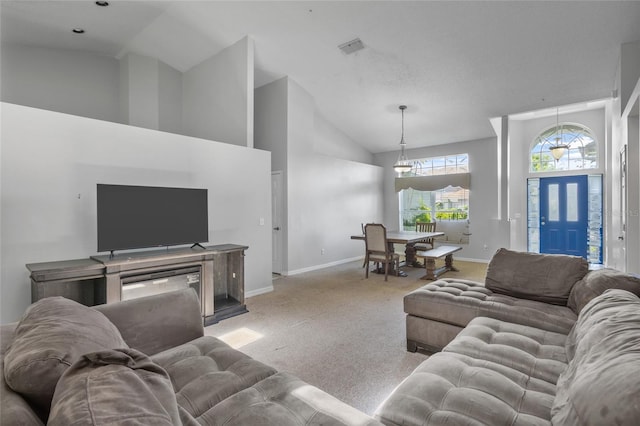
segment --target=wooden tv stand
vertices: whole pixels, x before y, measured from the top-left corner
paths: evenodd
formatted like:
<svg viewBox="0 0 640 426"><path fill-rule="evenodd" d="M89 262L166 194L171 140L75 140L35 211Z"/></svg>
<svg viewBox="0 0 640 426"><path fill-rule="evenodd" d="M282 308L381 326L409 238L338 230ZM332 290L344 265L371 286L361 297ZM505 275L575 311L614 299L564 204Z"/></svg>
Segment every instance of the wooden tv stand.
<svg viewBox="0 0 640 426"><path fill-rule="evenodd" d="M200 294L204 324L209 325L224 319L247 311L244 299L244 251L249 247L235 244L224 244L205 247L183 248L158 250L130 253L119 253L114 256L106 255L92 256L91 258L27 264L26 268L30 271L32 302L51 296L62 296L75 300L88 306L116 302L122 300L122 280L132 281L139 276L191 267L200 267Z"/></svg>

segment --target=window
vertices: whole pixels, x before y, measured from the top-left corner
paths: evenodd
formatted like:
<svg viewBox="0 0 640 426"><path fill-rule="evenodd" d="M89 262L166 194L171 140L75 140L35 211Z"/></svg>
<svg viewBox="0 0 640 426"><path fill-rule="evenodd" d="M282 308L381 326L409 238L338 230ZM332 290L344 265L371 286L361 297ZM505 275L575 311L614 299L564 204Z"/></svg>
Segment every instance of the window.
<svg viewBox="0 0 640 426"><path fill-rule="evenodd" d="M400 216L403 230L415 230L416 221L426 222L441 221L459 222L466 224L469 218L469 190L459 187L448 186L441 189L429 191L418 190L411 188L400 190ZM414 160L415 166L413 172L415 176L431 176L464 173L469 173L469 166L468 153L446 156Z"/></svg>
<svg viewBox="0 0 640 426"><path fill-rule="evenodd" d="M538 135L533 142L530 154L530 171L535 173L540 172L566 170L576 170L593 169L598 167L597 150L597 143L590 130L583 126L578 124L571 124L563 123L559 127L554 126ZM549 148L558 144L568 145L568 149L558 161L555 161L550 152Z"/></svg>
<svg viewBox="0 0 640 426"><path fill-rule="evenodd" d="M403 227L406 230L415 230L415 225L416 221L424 222L443 221L464 221L468 220L469 190L460 188L448 187L448 188L436 191L423 191L415 190L411 188L401 191L401 212Z"/></svg>
<svg viewBox="0 0 640 426"><path fill-rule="evenodd" d="M414 169L412 170L416 176L426 176L452 174L469 172L468 162L468 154L458 154L449 156L429 158L414 160Z"/></svg>

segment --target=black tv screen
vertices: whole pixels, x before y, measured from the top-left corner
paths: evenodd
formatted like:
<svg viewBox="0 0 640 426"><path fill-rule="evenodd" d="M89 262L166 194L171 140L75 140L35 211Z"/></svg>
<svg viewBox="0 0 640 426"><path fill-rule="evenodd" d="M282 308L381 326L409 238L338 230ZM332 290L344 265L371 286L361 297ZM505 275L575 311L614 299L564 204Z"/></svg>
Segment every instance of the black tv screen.
<svg viewBox="0 0 640 426"><path fill-rule="evenodd" d="M97 184L97 252L208 242L208 214L207 189L199 189Z"/></svg>

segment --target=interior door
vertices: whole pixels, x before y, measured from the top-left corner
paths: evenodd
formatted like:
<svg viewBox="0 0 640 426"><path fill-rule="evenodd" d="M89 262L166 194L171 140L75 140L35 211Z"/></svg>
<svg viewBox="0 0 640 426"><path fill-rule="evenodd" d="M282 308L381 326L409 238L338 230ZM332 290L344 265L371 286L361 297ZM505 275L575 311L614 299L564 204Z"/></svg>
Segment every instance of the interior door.
<svg viewBox="0 0 640 426"><path fill-rule="evenodd" d="M283 217L283 179L281 171L272 172L271 182L272 184L272 261L272 272L278 274L282 274L283 244L282 219Z"/></svg>
<svg viewBox="0 0 640 426"><path fill-rule="evenodd" d="M540 178L540 253L565 254L580 256L588 258L588 178L585 174L580 176Z"/></svg>

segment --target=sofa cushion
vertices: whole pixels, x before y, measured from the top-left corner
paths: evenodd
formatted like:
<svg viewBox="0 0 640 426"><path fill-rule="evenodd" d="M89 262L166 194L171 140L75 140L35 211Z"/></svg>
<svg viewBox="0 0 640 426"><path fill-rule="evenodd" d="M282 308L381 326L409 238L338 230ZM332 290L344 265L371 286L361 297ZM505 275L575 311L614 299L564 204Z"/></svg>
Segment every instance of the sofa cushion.
<svg viewBox="0 0 640 426"><path fill-rule="evenodd" d="M148 355L152 355L188 342L194 339L201 337L204 333L200 299L195 290L191 288L187 288L180 290L170 291L138 298L95 306L95 309L103 313L120 331L123 338L128 345ZM139 314L144 311L144 315Z"/></svg>
<svg viewBox="0 0 640 426"><path fill-rule="evenodd" d="M440 352L431 356L414 370L379 407L374 414L375 418L388 425L400 425L413 426L454 424L465 425L549 425L551 407L555 392L555 386L543 380L532 378L529 375L496 362L471 357L453 352Z"/></svg>
<svg viewBox="0 0 640 426"><path fill-rule="evenodd" d="M606 290L611 288L626 290L640 296L640 277L629 274L614 269L607 268L590 271L579 281L574 285L570 293L567 304L577 315L587 303L595 297L601 294Z"/></svg>
<svg viewBox="0 0 640 426"><path fill-rule="evenodd" d="M554 424L609 425L637 425L640 418L640 399L638 394L640 387L640 299L631 293L623 290L613 289L606 292L590 301L581 312L578 321L567 338L567 352L571 359L567 368L558 379L557 395L552 408L552 419Z"/></svg>
<svg viewBox="0 0 640 426"><path fill-rule="evenodd" d="M190 415L196 419L209 409L228 397L246 388L275 373L275 369L253 359L216 338L209 336L204 336L190 342L154 355L150 358L166 370L170 377L175 391L178 404Z"/></svg>
<svg viewBox="0 0 640 426"><path fill-rule="evenodd" d="M501 364L534 378L555 384L560 374L566 369L567 359L565 346L567 335L562 333L555 333L528 326L512 323L485 317L478 317L469 323L450 344L443 348L443 352L452 352Z"/></svg>
<svg viewBox="0 0 640 426"><path fill-rule="evenodd" d="M509 322L518 323L567 334L571 328L577 317L573 311L566 307L495 293L481 284L473 281L458 279L442 279L430 283L407 294L404 298L404 309L406 313L415 316L434 320L458 326L465 327L474 317L485 316L499 319Z"/></svg>
<svg viewBox="0 0 640 426"><path fill-rule="evenodd" d="M486 287L494 292L547 303L562 305L566 305L571 289L576 282L584 277L588 270L588 262L584 258L576 256L541 254L513 251L502 248L495 253L488 265L485 281Z"/></svg>
<svg viewBox="0 0 640 426"><path fill-rule="evenodd" d="M15 336L5 356L4 365L6 381L10 388L24 396L39 407L42 413L48 413L56 384L64 371L84 354L102 350L127 347L116 327L100 312L71 300L61 297L44 298L31 305L24 314L15 330Z"/></svg>
<svg viewBox="0 0 640 426"><path fill-rule="evenodd" d="M64 373L58 382L52 402L48 426L126 424L139 425L145 424L162 425L173 425L180 424L180 416L171 382L166 372L142 353L134 349L118 349L85 354Z"/></svg>
<svg viewBox="0 0 640 426"><path fill-rule="evenodd" d="M443 424L530 425L548 425L551 418L551 408L555 395L555 383L566 366L565 344L566 334L556 333L485 317L479 317L472 320L458 336L440 352L431 356L403 381L376 411L374 417L389 425L439 425Z"/></svg>
<svg viewBox="0 0 640 426"><path fill-rule="evenodd" d="M372 418L319 389L304 382L290 374L281 372L271 376L248 388L224 400L202 415L198 420L201 425L216 426L272 425L285 426L332 425L352 425L365 426L382 425Z"/></svg>
<svg viewBox="0 0 640 426"><path fill-rule="evenodd" d="M23 397L8 387L4 378L4 358L7 350L13 340L17 323L0 324L0 425L28 424L36 426L43 425L42 421Z"/></svg>

